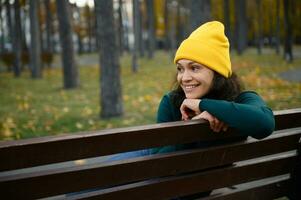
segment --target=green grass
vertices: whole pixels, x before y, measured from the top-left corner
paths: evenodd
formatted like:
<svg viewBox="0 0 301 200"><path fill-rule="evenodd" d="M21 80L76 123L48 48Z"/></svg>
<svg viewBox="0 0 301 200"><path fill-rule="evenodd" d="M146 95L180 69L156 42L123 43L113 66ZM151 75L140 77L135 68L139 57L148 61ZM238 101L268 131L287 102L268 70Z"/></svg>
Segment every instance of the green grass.
<svg viewBox="0 0 301 200"><path fill-rule="evenodd" d="M91 130L147 124L155 123L157 107L163 94L171 88L175 73L175 68L169 54L162 52L157 52L154 59L150 60L144 58L139 60L139 72L135 74L131 72L131 57L125 54L121 59L124 111L124 116L119 118L113 118L108 120L100 119L99 115L100 111L99 102L99 69L98 65L80 65L80 80L81 84L80 88L73 90L62 90L62 74L61 69L57 67L60 63L58 57L53 69L46 69L43 73L43 79L35 80L31 80L29 72L24 72L20 78L14 78L11 73L3 72L0 73L0 139L15 139L36 137L40 136ZM241 58L233 54L232 59L233 67L245 84L246 89L254 90L261 94L270 106L274 109L281 109L301 107L301 83L295 83L282 80L278 77L277 73L290 69L301 68L301 58L297 59L294 63L289 65L278 56L268 50L261 56L258 56L254 49L249 49ZM77 57L78 62L84 59L98 59L97 54L85 55Z"/></svg>

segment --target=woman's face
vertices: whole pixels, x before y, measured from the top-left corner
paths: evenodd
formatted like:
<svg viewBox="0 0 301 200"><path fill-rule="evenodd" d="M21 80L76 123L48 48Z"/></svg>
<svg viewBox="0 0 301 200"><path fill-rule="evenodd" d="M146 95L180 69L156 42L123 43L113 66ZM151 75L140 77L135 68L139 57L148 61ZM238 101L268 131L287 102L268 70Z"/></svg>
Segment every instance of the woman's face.
<svg viewBox="0 0 301 200"><path fill-rule="evenodd" d="M183 90L185 94L186 98L193 99L200 98L207 94L209 91L213 83L214 71L208 68L203 65L193 61L185 59L182 59L177 62L177 80Z"/></svg>

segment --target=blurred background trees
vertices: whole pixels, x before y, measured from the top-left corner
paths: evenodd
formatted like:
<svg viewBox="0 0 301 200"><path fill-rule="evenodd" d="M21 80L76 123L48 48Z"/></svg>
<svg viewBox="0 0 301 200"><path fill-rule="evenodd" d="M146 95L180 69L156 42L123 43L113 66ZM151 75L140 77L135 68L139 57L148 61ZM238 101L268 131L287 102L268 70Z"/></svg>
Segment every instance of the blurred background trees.
<svg viewBox="0 0 301 200"><path fill-rule="evenodd" d="M259 0L255 1L249 0L117 0L113 1L114 24L117 34L118 51L122 54L125 50L133 53L133 71L137 71L136 57L143 57L146 51L149 58L152 58L154 52L159 49L172 50L176 49L179 44L190 32L201 24L211 20L220 20L226 25L226 32L237 52L242 55L245 48L252 46L257 47L260 54L262 46L269 46L279 53L280 45L283 46L282 56L289 62L293 61L292 44L300 44L301 32L301 23L293 23L301 20L301 1L289 0ZM80 3L84 1L64 0L70 11L70 30L64 25L59 27L60 15L64 8L57 6L54 0L39 0L32 4L27 0L0 0L1 24L0 45L1 57L9 70L13 69L15 76L19 76L23 68L30 62L33 67L29 67L33 73L39 73L39 66L34 68L33 61L38 62L36 56L28 57L41 48L40 57L43 65L50 66L52 58L54 53L65 53L60 43L66 43L59 39L60 30L64 28L64 32L69 32L74 50L77 54L96 52L98 47L97 43L95 10L93 1L88 0L86 4ZM30 45L32 54L27 53ZM42 44L36 44L37 40ZM67 17L62 15L62 19ZM34 40L35 45L31 44ZM30 29L28 26L30 21Z"/></svg>
<svg viewBox="0 0 301 200"><path fill-rule="evenodd" d="M114 25L118 34L117 39L119 52L129 51L134 53L136 48L139 57L144 56L145 51L150 59L155 50L177 48L181 40L186 37L190 32L201 24L211 20L220 20L226 25L226 32L230 39L235 38L232 43L238 53L243 53L244 49L251 46L259 47L269 46L279 52L279 45L283 46L285 57L289 61L293 60L290 48L293 44L299 44L301 39L301 26L298 22L301 18L301 2L293 0L259 0L255 1L249 0L113 0ZM18 59L11 59L16 62L5 62L15 73L17 77L23 67L29 63L29 55L25 55L30 45L31 38L41 41L41 57L43 64L51 64L50 58L53 53L62 53L59 37L59 17L63 7L57 7L55 0L39 0L31 5L29 0L0 0L1 24L0 35L1 41L1 57L11 53ZM65 1L70 9L70 31L75 52L80 53L97 52L97 46L95 10L93 1L88 0L86 4L79 4L80 0ZM38 28L29 29L29 25L32 20L38 21ZM37 11L36 20L29 17ZM40 32L40 36L35 36L33 30ZM1 59L8 60L8 58Z"/></svg>
<svg viewBox="0 0 301 200"><path fill-rule="evenodd" d="M301 1L293 0L163 0L107 0L108 4L112 3L112 7L101 7L95 9L94 0L35 0L0 0L0 57L2 64L0 71L9 71L16 77L20 77L22 72L27 70L31 72L33 78L41 78L46 67L52 67L54 55L62 56L62 87L67 89L80 87L77 59L79 55L99 52L101 69L101 88L105 84L113 84L107 80L111 80L116 84L110 92L116 91L121 94L119 62L119 57L125 53L132 58L132 69L133 73L139 73L139 58L146 56L151 60L159 49L169 52L172 58L176 49L182 40L186 38L196 27L210 20L219 20L225 24L225 32L231 42L231 50L242 56L248 47L256 47L259 54L264 54L262 47L271 48L288 62L294 62L294 50L293 45L301 45ZM108 104L101 104L101 108L107 105L107 113L100 116L114 116L122 114L121 99L116 93L118 101L108 100ZM111 9L112 19L102 14L109 11L104 9ZM102 88L101 93L108 89Z"/></svg>

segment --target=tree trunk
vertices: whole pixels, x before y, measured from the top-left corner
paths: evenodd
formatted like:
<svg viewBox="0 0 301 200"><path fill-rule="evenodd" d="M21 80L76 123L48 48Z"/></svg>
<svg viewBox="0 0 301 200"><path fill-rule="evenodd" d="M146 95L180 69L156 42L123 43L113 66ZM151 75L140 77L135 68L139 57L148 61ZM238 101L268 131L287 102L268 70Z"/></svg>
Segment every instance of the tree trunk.
<svg viewBox="0 0 301 200"><path fill-rule="evenodd" d="M260 0L256 0L257 8L257 22L258 26L257 39L257 52L260 56L262 52L262 20L263 22L262 15L261 2Z"/></svg>
<svg viewBox="0 0 301 200"><path fill-rule="evenodd" d="M284 13L285 31L285 37L284 52L284 56L286 61L291 63L293 61L292 46L292 25L290 11L291 13L291 0L284 0Z"/></svg>
<svg viewBox="0 0 301 200"><path fill-rule="evenodd" d="M170 37L169 39L170 33L170 28L169 23L170 25L169 18L170 13L169 10L170 10L169 7L169 0L165 0L164 7L164 23L165 31L164 44L164 48L167 52L170 48Z"/></svg>
<svg viewBox="0 0 301 200"><path fill-rule="evenodd" d="M130 33L129 26L124 26L124 50L128 51L129 53L130 51L129 37ZM129 21L129 18L127 10L123 7L124 19L124 21Z"/></svg>
<svg viewBox="0 0 301 200"><path fill-rule="evenodd" d="M123 5L122 0L119 0L118 11L118 32L117 30L118 34L118 44L120 52L120 55L123 55L123 51L124 47L123 42L124 35L123 30L123 26L122 9Z"/></svg>
<svg viewBox="0 0 301 200"><path fill-rule="evenodd" d="M212 19L211 10L211 5L210 0L190 0L190 33L202 24L211 20Z"/></svg>
<svg viewBox="0 0 301 200"><path fill-rule="evenodd" d="M114 27L113 10L113 2L105 0L94 0L95 4L97 20L98 24L97 31L100 43L100 65L101 75L100 79L101 93L100 97L101 101L100 103L101 107L101 117L106 118L120 116L123 114L122 95L120 76L120 67L118 53L118 48L116 40L116 32Z"/></svg>
<svg viewBox="0 0 301 200"><path fill-rule="evenodd" d="M53 40L52 36L53 32L53 25L52 21L53 19L50 7L50 0L45 0L46 16L46 46L47 52L52 53L53 53Z"/></svg>
<svg viewBox="0 0 301 200"><path fill-rule="evenodd" d="M132 56L132 70L135 74L138 70L137 56L139 49L139 19L138 21L139 13L139 0L133 0L133 20L134 38L134 44Z"/></svg>
<svg viewBox="0 0 301 200"><path fill-rule="evenodd" d="M40 78L42 77L41 64L41 56L40 58L41 53L40 38L40 34L38 10L38 1L34 0L30 0L29 5L30 3L30 31L31 41L30 56L31 74L32 78Z"/></svg>
<svg viewBox="0 0 301 200"><path fill-rule="evenodd" d="M176 18L177 14L177 10L178 2L173 1L171 4L170 15L170 32L170 46L171 52L170 50L171 56L172 60L173 59L175 54L176 48L176 42L177 44L176 37L176 20L173 20Z"/></svg>
<svg viewBox="0 0 301 200"><path fill-rule="evenodd" d="M280 7L279 9L280 5L280 0L276 0L276 29L275 33L276 31L275 42L275 49L277 54L281 53L280 52Z"/></svg>
<svg viewBox="0 0 301 200"><path fill-rule="evenodd" d="M0 32L1 30L0 35L1 39L0 44L0 55L3 51L4 52L5 49L4 48L5 42L4 37L5 39L4 28L4 21L2 17L2 12L4 3L3 5L1 1L0 6Z"/></svg>
<svg viewBox="0 0 301 200"><path fill-rule="evenodd" d="M246 0L235 0L235 6L236 24L236 42L237 42L236 46L238 54L241 55L247 46L247 28L246 9Z"/></svg>
<svg viewBox="0 0 301 200"><path fill-rule="evenodd" d="M9 2L9 0L7 0L5 1L6 11L7 22L8 28L8 34L7 38L8 40L11 44L13 43L12 39L13 35L13 26L12 21L11 10L11 6Z"/></svg>
<svg viewBox="0 0 301 200"><path fill-rule="evenodd" d="M155 31L154 13L154 1L152 0L146 0L147 13L148 19L148 57L149 59L153 58L153 56L155 49L156 44Z"/></svg>
<svg viewBox="0 0 301 200"><path fill-rule="evenodd" d="M78 48L77 50L78 54L82 54L84 51L84 45L82 39L81 30L82 26L81 19L81 15L79 7L77 7L76 3L73 4L73 8L71 12L72 13L77 13L77 17L78 16L76 20L77 20L77 21L76 25L77 23L78 30L76 31L77 39ZM72 18L71 18L71 19L75 20Z"/></svg>
<svg viewBox="0 0 301 200"><path fill-rule="evenodd" d="M230 15L230 9L229 0L224 0L224 16L225 32L226 36L227 36L230 43L230 44L232 44L232 35L231 30ZM232 49L232 45L231 45L230 46L230 50Z"/></svg>
<svg viewBox="0 0 301 200"><path fill-rule="evenodd" d="M87 5L86 4L85 9L86 16L85 20L88 25L87 30L88 28L88 52L92 53L93 34L92 34L93 29L93 25L94 19L91 11L89 6Z"/></svg>
<svg viewBox="0 0 301 200"><path fill-rule="evenodd" d="M74 57L74 51L72 37L72 31L70 19L71 19L70 13L69 2L66 0L56 0L57 9L57 13L59 24L60 41L62 49L61 48L62 54L63 71L64 83L64 88L67 89L75 88L79 86L79 78L78 69L75 62Z"/></svg>
<svg viewBox="0 0 301 200"><path fill-rule="evenodd" d="M145 53L145 47L143 33L144 32L143 19L141 4L142 2L139 0L138 1L138 17L137 15L138 26L137 30L138 32L139 48L139 55L140 57L144 57Z"/></svg>
<svg viewBox="0 0 301 200"><path fill-rule="evenodd" d="M21 73L21 50L22 52L21 39L22 35L21 34L21 28L20 9L20 4L19 0L15 0L14 5L14 22L15 20L13 35L13 42L14 60L14 65L13 70L14 68L14 73L15 77L19 77Z"/></svg>

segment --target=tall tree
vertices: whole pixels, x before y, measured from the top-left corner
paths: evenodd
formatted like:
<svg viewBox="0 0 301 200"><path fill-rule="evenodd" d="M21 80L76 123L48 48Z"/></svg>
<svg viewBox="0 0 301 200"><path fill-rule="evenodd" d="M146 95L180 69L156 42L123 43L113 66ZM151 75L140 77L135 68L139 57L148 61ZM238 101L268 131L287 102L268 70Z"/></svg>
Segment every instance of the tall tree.
<svg viewBox="0 0 301 200"><path fill-rule="evenodd" d="M98 26L97 29L97 34L99 39L100 45L100 67L101 75L100 80L101 94L100 92L101 117L106 118L118 116L122 115L123 113L122 94L120 76L120 67L118 53L118 48L116 40L116 33L114 25L113 12L113 1L101 0L94 0L95 4L96 14Z"/></svg>
<svg viewBox="0 0 301 200"><path fill-rule="evenodd" d="M30 56L31 74L32 78L40 78L42 77L41 64L41 60L40 53L41 55L40 35L39 21L38 14L38 4L39 2L35 0L30 0L30 26L30 32L31 40L30 38L31 43L30 48Z"/></svg>
<svg viewBox="0 0 301 200"><path fill-rule="evenodd" d="M230 43L231 44L232 44L232 36L231 30L230 15L230 7L229 0L224 0L224 6L223 4L224 10L224 16L225 32L226 36L227 36ZM231 46L230 44L230 50L232 47L232 45Z"/></svg>
<svg viewBox="0 0 301 200"><path fill-rule="evenodd" d="M47 52L52 53L53 53L54 48L53 45L53 36L52 38L53 30L53 20L51 7L50 2L50 0L45 0L44 3L45 3L46 17L46 46Z"/></svg>
<svg viewBox="0 0 301 200"><path fill-rule="evenodd" d="M178 2L173 0L171 3L169 11L170 11L169 17L170 27L169 35L170 39L171 58L173 58L175 54L177 40L176 42L176 20L173 20L177 17L178 5L179 7Z"/></svg>
<svg viewBox="0 0 301 200"><path fill-rule="evenodd" d="M279 54L280 50L280 0L276 0L276 29L275 33L276 31L275 38L275 49L277 54Z"/></svg>
<svg viewBox="0 0 301 200"><path fill-rule="evenodd" d="M8 33L7 38L10 43L12 43L13 30L13 26L11 12L11 7L10 0L6 0L5 2L6 12L7 23Z"/></svg>
<svg viewBox="0 0 301 200"><path fill-rule="evenodd" d="M169 13L170 8L169 10L170 5L169 2L171 0L165 0L164 3L164 25L165 31L164 29L165 34L164 39L164 48L167 52L170 48L170 27L169 29L170 22L169 18L170 12Z"/></svg>
<svg viewBox="0 0 301 200"><path fill-rule="evenodd" d="M275 34L276 32L275 37L275 49L277 54L279 54L280 50L280 0L276 0L276 29Z"/></svg>
<svg viewBox="0 0 301 200"><path fill-rule="evenodd" d="M292 46L293 41L292 40L292 22L291 15L292 5L292 1L290 0L284 0L284 13L285 31L284 49L284 56L286 60L286 61L291 62L293 61Z"/></svg>
<svg viewBox="0 0 301 200"><path fill-rule="evenodd" d="M60 41L62 49L62 56L63 70L64 84L64 88L67 89L75 88L79 86L79 77L77 65L76 65L74 57L74 51L72 38L72 34L70 10L69 4L68 0L56 0L57 13L59 24Z"/></svg>
<svg viewBox="0 0 301 200"><path fill-rule="evenodd" d="M82 22L81 16L80 9L77 5L76 3L72 4L72 9L71 13L76 13L76 14L72 16L77 16L71 19L76 22L75 28L75 32L77 36L77 40L78 48L77 50L78 54L82 54L84 51L83 43L82 38L83 37L82 30L82 25L81 20Z"/></svg>
<svg viewBox="0 0 301 200"><path fill-rule="evenodd" d="M146 0L147 13L148 29L148 58L153 58L153 56L156 44L155 33L154 10L154 1L152 0Z"/></svg>
<svg viewBox="0 0 301 200"><path fill-rule="evenodd" d="M261 2L262 4L261 0L256 0L257 10L257 22L258 26L257 29L258 27L257 34L257 50L258 54L261 54L262 52L262 24L261 22L263 21L262 18L262 7Z"/></svg>
<svg viewBox="0 0 301 200"><path fill-rule="evenodd" d="M4 30L4 21L2 15L3 5L4 5L0 0L0 35L1 39L0 44L0 53L4 52L5 39Z"/></svg>
<svg viewBox="0 0 301 200"><path fill-rule="evenodd" d="M210 0L190 0L190 26L191 26L190 30L192 31L198 27L202 24L212 19L211 8L211 4Z"/></svg>
<svg viewBox="0 0 301 200"><path fill-rule="evenodd" d="M139 26L140 28L138 17L139 19L139 0L133 0L133 19L134 37L134 46L132 52L133 50L132 57L132 70L134 73L138 71L137 54L138 56L139 46Z"/></svg>
<svg viewBox="0 0 301 200"><path fill-rule="evenodd" d="M144 57L145 55L145 46L143 34L144 30L144 19L142 11L143 2L142 2L139 0L138 1L138 9L137 14L138 12L137 21L138 21L137 26L138 24L137 30L138 32L137 37L139 41L139 55L140 57Z"/></svg>
<svg viewBox="0 0 301 200"><path fill-rule="evenodd" d="M91 11L91 9L88 5L87 3L84 8L84 12L85 20L87 24L88 43L88 52L92 52L92 48L93 42L92 43L93 38L94 26L93 28L94 20L94 16Z"/></svg>
<svg viewBox="0 0 301 200"><path fill-rule="evenodd" d="M120 52L120 55L124 54L123 53L124 46L123 43L124 34L123 27L123 23L122 10L123 4L122 0L119 0L118 3L118 25L119 23L118 28L118 44Z"/></svg>
<svg viewBox="0 0 301 200"><path fill-rule="evenodd" d="M14 65L13 70L14 68L14 73L15 77L19 77L21 73L21 57L22 47L21 43L22 39L21 31L22 31L21 25L20 8L20 4L19 0L15 0L14 5L14 25L13 38L13 42L14 60Z"/></svg>
<svg viewBox="0 0 301 200"><path fill-rule="evenodd" d="M236 41L236 46L238 54L241 55L247 46L247 26L246 7L246 0L235 0L235 10L236 24L236 28L235 32L236 36L235 35Z"/></svg>

